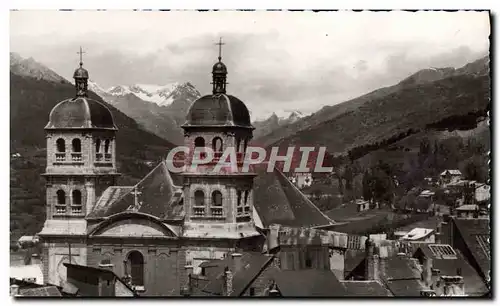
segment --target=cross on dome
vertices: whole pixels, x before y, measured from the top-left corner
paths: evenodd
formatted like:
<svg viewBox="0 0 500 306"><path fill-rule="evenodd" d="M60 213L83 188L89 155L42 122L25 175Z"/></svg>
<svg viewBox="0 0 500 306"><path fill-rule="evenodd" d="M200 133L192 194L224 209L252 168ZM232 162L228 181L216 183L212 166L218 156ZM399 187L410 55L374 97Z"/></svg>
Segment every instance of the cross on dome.
<svg viewBox="0 0 500 306"><path fill-rule="evenodd" d="M84 66L83 65L83 54L85 53L87 53L83 51L81 45L80 48L79 52L76 53L79 54L80 58L80 67Z"/></svg>

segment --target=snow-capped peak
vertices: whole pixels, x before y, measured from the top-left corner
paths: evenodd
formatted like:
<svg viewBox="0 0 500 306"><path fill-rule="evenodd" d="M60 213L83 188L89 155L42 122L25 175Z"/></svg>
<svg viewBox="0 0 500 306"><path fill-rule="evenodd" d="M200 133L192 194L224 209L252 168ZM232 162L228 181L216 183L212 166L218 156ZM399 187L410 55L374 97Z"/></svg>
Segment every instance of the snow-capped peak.
<svg viewBox="0 0 500 306"><path fill-rule="evenodd" d="M171 104L175 100L181 97L181 96L190 102L192 102L201 96L194 86L188 82L184 83L174 82L166 85L146 84L122 85L114 86L103 92L115 96L123 96L129 94L133 94L142 100L149 102L155 103L161 106L166 106Z"/></svg>

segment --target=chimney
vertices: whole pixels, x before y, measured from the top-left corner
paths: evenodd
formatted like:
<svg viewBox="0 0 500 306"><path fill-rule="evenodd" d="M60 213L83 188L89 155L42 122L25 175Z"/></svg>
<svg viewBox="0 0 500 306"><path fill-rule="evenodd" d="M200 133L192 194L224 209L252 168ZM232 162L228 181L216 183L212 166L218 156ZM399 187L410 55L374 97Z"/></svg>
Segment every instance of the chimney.
<svg viewBox="0 0 500 306"><path fill-rule="evenodd" d="M273 224L269 226L269 232L267 238L268 251L270 251L279 246L279 230L280 226L276 224Z"/></svg>
<svg viewBox="0 0 500 306"><path fill-rule="evenodd" d="M432 259L428 257L426 257L424 258L422 275L426 286L430 286L432 282Z"/></svg>
<svg viewBox="0 0 500 306"><path fill-rule="evenodd" d="M233 290L233 275L230 269L226 267L224 274L223 297L224 296L229 296L232 294Z"/></svg>
<svg viewBox="0 0 500 306"><path fill-rule="evenodd" d="M464 296L465 294L463 277L459 276L441 276L441 279L444 285L443 290L444 295L447 296Z"/></svg>
<svg viewBox="0 0 500 306"><path fill-rule="evenodd" d="M365 270L365 279L368 280L377 280L379 277L379 255L375 253L375 246L373 240L369 239L367 239L366 243L366 247Z"/></svg>
<svg viewBox="0 0 500 306"><path fill-rule="evenodd" d="M242 254L238 253L233 253L232 255L231 253L232 270L235 272L237 272L241 270L242 268Z"/></svg>
<svg viewBox="0 0 500 306"><path fill-rule="evenodd" d="M16 296L20 296L19 291L19 286L15 284L14 284L10 286L10 295L16 297Z"/></svg>
<svg viewBox="0 0 500 306"><path fill-rule="evenodd" d="M32 253L31 260L31 264L35 265L39 265L43 263L42 262L39 254L34 253L33 255Z"/></svg>
<svg viewBox="0 0 500 306"><path fill-rule="evenodd" d="M280 294L277 288L276 284L273 284L271 289L270 290L268 294L268 296L273 297L279 297L280 295Z"/></svg>

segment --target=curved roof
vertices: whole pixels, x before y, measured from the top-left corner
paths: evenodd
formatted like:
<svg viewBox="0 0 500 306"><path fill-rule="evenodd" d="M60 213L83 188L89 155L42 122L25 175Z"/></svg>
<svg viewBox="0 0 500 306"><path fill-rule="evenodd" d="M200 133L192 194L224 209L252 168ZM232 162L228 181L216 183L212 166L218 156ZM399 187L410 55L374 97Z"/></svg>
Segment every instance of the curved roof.
<svg viewBox="0 0 500 306"><path fill-rule="evenodd" d="M183 127L212 126L234 126L254 129L251 124L249 111L244 103L234 96L223 94L217 94L213 95L207 95L200 98L194 102L190 108L186 117L187 120Z"/></svg>
<svg viewBox="0 0 500 306"><path fill-rule="evenodd" d="M56 105L52 110L49 116L49 122L45 128L46 129L117 129L115 125L113 117L110 111L106 106L99 102L85 97L78 97L64 100Z"/></svg>
<svg viewBox="0 0 500 306"><path fill-rule="evenodd" d="M87 70L82 67L79 67L74 71L73 78L83 78L87 79L89 78L89 74Z"/></svg>

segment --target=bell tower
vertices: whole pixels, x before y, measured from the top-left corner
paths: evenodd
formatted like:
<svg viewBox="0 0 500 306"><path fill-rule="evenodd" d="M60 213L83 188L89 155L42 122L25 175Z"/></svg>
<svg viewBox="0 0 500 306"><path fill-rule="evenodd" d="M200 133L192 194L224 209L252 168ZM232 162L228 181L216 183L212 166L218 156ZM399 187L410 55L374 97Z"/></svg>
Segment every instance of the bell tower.
<svg viewBox="0 0 500 306"><path fill-rule="evenodd" d="M50 112L48 125L45 127L47 144L47 162L45 175L46 183L46 221L42 230L38 235L44 240L44 252L43 256L44 266L44 281L54 284L61 284L65 279L65 268L63 263L68 262L86 265L86 254L85 239L87 231L86 215L91 212L99 196L108 186L115 185L117 176L115 135L117 130L112 115L107 107L97 101L88 98L87 87L89 75L87 70L83 68L82 55L84 53L80 47L80 63L73 75L75 82L75 97L60 101Z"/></svg>
<svg viewBox="0 0 500 306"><path fill-rule="evenodd" d="M212 94L206 95L200 98L193 103L187 115L186 122L183 126L185 138L185 146L191 150L186 159L186 170L182 174L184 182L184 206L185 214L183 235L187 238L210 240L212 246L217 246L211 255L203 254L188 250L186 256L188 263L193 259L192 265L196 274L196 267L203 258L208 259L222 258L228 251L239 248L253 238L261 235L255 229L253 213L253 178L257 175L250 171L241 171L247 145L251 139L254 127L251 125L249 112L245 104L237 98L226 93L227 67L222 61L221 50L222 42L220 39L218 61L214 65L212 71L212 79L213 89ZM202 160L210 158L200 164L196 164L197 158ZM213 152L213 159L209 154L208 149Z"/></svg>

